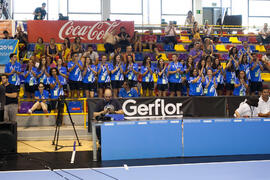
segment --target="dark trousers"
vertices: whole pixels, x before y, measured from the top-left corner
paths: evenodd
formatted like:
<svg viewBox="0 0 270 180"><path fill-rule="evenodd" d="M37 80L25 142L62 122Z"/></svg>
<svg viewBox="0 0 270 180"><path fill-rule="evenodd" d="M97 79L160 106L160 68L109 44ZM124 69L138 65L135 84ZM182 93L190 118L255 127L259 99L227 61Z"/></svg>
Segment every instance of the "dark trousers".
<svg viewBox="0 0 270 180"><path fill-rule="evenodd" d="M4 110L0 110L0 122L3 122L4 120Z"/></svg>
<svg viewBox="0 0 270 180"><path fill-rule="evenodd" d="M266 44L270 44L270 36L269 36L265 39L260 35L256 38L259 43Z"/></svg>

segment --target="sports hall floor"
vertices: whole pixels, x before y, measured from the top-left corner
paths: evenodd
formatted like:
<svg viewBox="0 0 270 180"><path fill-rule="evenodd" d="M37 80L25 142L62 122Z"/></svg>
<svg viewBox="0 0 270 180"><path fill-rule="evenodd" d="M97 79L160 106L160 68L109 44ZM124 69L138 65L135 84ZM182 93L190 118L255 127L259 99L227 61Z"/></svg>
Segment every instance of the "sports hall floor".
<svg viewBox="0 0 270 180"><path fill-rule="evenodd" d="M72 151L72 147L65 147L58 152L54 152L54 146L51 145L51 141L40 141L36 142L26 141L18 141L18 154L0 155L0 180L44 180L59 180L63 179L70 180L84 180L88 179L92 180L108 180L112 179L117 180L172 180L176 179L199 180L197 179L206 180L235 180L270 180L270 155L252 155L230 156L202 157L168 158L136 160L129 160L94 162L92 160L91 141L81 140L82 147L77 147L76 157L73 165L70 162ZM74 141L60 141L59 144L64 145L72 145Z"/></svg>

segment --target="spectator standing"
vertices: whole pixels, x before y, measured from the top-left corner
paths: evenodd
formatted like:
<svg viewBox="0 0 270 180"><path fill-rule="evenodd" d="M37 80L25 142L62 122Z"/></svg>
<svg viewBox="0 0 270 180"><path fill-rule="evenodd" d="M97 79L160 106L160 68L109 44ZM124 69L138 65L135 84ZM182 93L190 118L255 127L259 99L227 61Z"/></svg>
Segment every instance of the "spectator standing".
<svg viewBox="0 0 270 180"><path fill-rule="evenodd" d="M129 82L130 86L130 87L134 87L137 91L138 92L137 86L137 82L138 82L137 76L139 72L138 64L136 63L135 62L135 58L134 60L132 55L128 55L127 57L127 61L125 69L125 73L124 73Z"/></svg>
<svg viewBox="0 0 270 180"><path fill-rule="evenodd" d="M145 56L144 59L143 63L141 67L142 81L143 98L144 97L146 97L147 91L148 89L148 93L151 98L153 95L154 86L153 73L156 71L151 63L151 58L149 56Z"/></svg>
<svg viewBox="0 0 270 180"><path fill-rule="evenodd" d="M245 41L243 43L243 48L241 48L238 52L238 56L239 58L241 54L246 54L248 57L248 53L252 53L252 50L251 52L249 45L248 47L248 43L249 42ZM250 61L248 58L248 63Z"/></svg>
<svg viewBox="0 0 270 180"><path fill-rule="evenodd" d="M203 47L203 51L205 56L213 56L214 52L212 42L210 39L211 38L205 38L204 41Z"/></svg>
<svg viewBox="0 0 270 180"><path fill-rule="evenodd" d="M105 91L105 89L109 88L111 83L110 74L111 68L112 68L110 63L107 62L107 56L102 54L101 61L98 65L97 69L98 79L98 97L103 97L103 91Z"/></svg>
<svg viewBox="0 0 270 180"><path fill-rule="evenodd" d="M233 94L233 92L235 85L236 74L236 70L238 67L238 63L234 58L232 55L231 57L227 63L226 66L225 70L226 72L226 76L225 80L226 84L226 95L229 96Z"/></svg>
<svg viewBox="0 0 270 180"><path fill-rule="evenodd" d="M208 69L207 72L207 76L205 77L204 86L204 95L207 96L217 96L216 90L217 86L216 77L213 76L213 71L210 69Z"/></svg>
<svg viewBox="0 0 270 180"><path fill-rule="evenodd" d="M57 68L59 72L59 76L60 74L64 79L65 80L63 85L63 89L66 96L68 92L67 86L68 76L68 74L66 66L63 66L63 61L62 59L58 59L57 61L57 65L56 68Z"/></svg>
<svg viewBox="0 0 270 180"><path fill-rule="evenodd" d="M175 96L175 94L179 97L181 96L181 92L182 88L181 85L182 79L181 74L183 74L183 68L182 64L178 61L178 58L176 54L175 53L172 57L173 62L170 63L168 67L168 71L169 77L168 75L169 84L170 96L173 97Z"/></svg>
<svg viewBox="0 0 270 180"><path fill-rule="evenodd" d="M158 96L161 97L166 97L167 89L168 91L168 68L166 64L165 64L163 59L159 59L158 61L157 68L157 74L158 78L157 82Z"/></svg>
<svg viewBox="0 0 270 180"><path fill-rule="evenodd" d="M92 62L91 63L95 65L97 65L99 61L99 56L97 52L95 50L94 52L93 45L89 44L87 48L87 50L83 55L83 57L87 58L87 57L91 59Z"/></svg>
<svg viewBox="0 0 270 180"><path fill-rule="evenodd" d="M261 117L270 117L270 104L269 93L269 89L265 88L264 88L262 92L262 94L260 98L259 97L258 110L258 116Z"/></svg>
<svg viewBox="0 0 270 180"><path fill-rule="evenodd" d="M268 25L269 24L265 23L264 24L263 30L262 28L258 33L258 35L259 35L257 39L258 39L258 43L259 41L261 45L264 44L269 44L270 42L270 31L268 27Z"/></svg>
<svg viewBox="0 0 270 180"><path fill-rule="evenodd" d="M42 57L41 61L37 70L37 77L38 83L43 83L43 85L45 88L45 90L49 90L50 89L49 80L50 75L49 73L50 69L48 65L45 57Z"/></svg>
<svg viewBox="0 0 270 180"><path fill-rule="evenodd" d="M198 63L202 58L203 52L200 48L200 43L196 42L198 43L195 43L195 47L190 51L189 55L191 55L193 59L194 64Z"/></svg>
<svg viewBox="0 0 270 180"><path fill-rule="evenodd" d="M255 53L252 53L252 57L250 67L251 84L250 89L252 95L256 95L255 94L257 91L260 96L262 89L262 83L261 72L264 70L262 62L258 59Z"/></svg>
<svg viewBox="0 0 270 180"><path fill-rule="evenodd" d="M19 41L19 58L22 59L25 55L27 52L28 38L27 34L23 32L21 27L19 25L17 28L17 32L15 36L14 35L14 39L20 40Z"/></svg>
<svg viewBox="0 0 270 180"><path fill-rule="evenodd" d="M198 73L198 70L196 69L192 69L191 72L188 82L189 84L189 95L192 96L201 96L203 93L203 86L202 84L205 80L204 75L202 73Z"/></svg>
<svg viewBox="0 0 270 180"><path fill-rule="evenodd" d="M14 85L17 91L18 93L20 89L21 79L20 77L21 73L21 65L18 61L17 63L17 55L15 53L11 53L13 54L10 54L10 62L5 65L5 72L8 77L9 83Z"/></svg>
<svg viewBox="0 0 270 180"><path fill-rule="evenodd" d="M250 73L250 64L248 62L248 58L246 54L241 54L239 60L239 71L244 71L246 75L248 80L251 80ZM248 55L250 60L252 57L249 52Z"/></svg>
<svg viewBox="0 0 270 180"><path fill-rule="evenodd" d="M25 85L25 89L27 97L28 98L34 98L34 93L36 89L37 81L37 71L36 67L34 67L33 61L30 59L28 62L26 69L24 72L24 76L25 80L24 85Z"/></svg>
<svg viewBox="0 0 270 180"><path fill-rule="evenodd" d="M103 37L103 41L106 52L108 55L113 52L114 52L114 47L117 42L119 38L116 34L116 30L114 29L110 32L106 32L104 36Z"/></svg>
<svg viewBox="0 0 270 180"><path fill-rule="evenodd" d="M140 34L139 35L138 31L135 31L133 36L131 40L131 43L133 46L135 54L139 48L139 53L143 52L142 51L142 38Z"/></svg>
<svg viewBox="0 0 270 180"><path fill-rule="evenodd" d="M69 80L69 84L71 92L71 97L74 98L75 98L75 93L77 90L77 98L81 97L80 96L80 92L82 77L83 65L80 59L78 54L74 54L72 59L73 60L68 63Z"/></svg>
<svg viewBox="0 0 270 180"><path fill-rule="evenodd" d="M121 27L120 29L120 33L118 35L119 39L118 43L121 47L121 50L124 51L125 51L127 46L130 45L130 41L131 39L129 34L127 32L126 34L126 29L125 27Z"/></svg>
<svg viewBox="0 0 270 180"><path fill-rule="evenodd" d="M193 15L192 11L188 11L188 12L185 22L185 26L190 26L190 27L194 24L195 20L194 16Z"/></svg>
<svg viewBox="0 0 270 180"><path fill-rule="evenodd" d="M95 83L97 72L96 66L94 65L89 57L87 57L84 64L83 77L83 86L85 91L86 97L87 98L91 97L92 99L94 96L94 92L96 89Z"/></svg>
<svg viewBox="0 0 270 180"><path fill-rule="evenodd" d="M120 88L121 88L124 80L124 77L125 65L124 65L122 56L119 54L115 56L111 65L111 82L113 93L113 97L116 98L118 96Z"/></svg>
<svg viewBox="0 0 270 180"><path fill-rule="evenodd" d="M217 82L216 80L217 84L218 84L216 89L219 96L223 95L224 85L224 71L219 59L217 58L215 58L212 66L213 74L216 78Z"/></svg>
<svg viewBox="0 0 270 180"><path fill-rule="evenodd" d="M170 21L169 25L166 27L165 28L165 34L164 43L167 44L173 44L173 45L177 44L176 35L177 35L176 30L176 28L174 24L172 24L174 23Z"/></svg>
<svg viewBox="0 0 270 180"><path fill-rule="evenodd" d="M235 96L246 96L246 94L248 87L248 80L246 76L245 71L240 71L239 76L238 74L238 78L235 79L234 89L233 94Z"/></svg>
<svg viewBox="0 0 270 180"><path fill-rule="evenodd" d="M4 85L5 89L5 99L4 116L4 121L16 121L16 115L18 111L18 95L16 87L8 82L8 76L6 75L2 75L2 84Z"/></svg>
<svg viewBox="0 0 270 180"><path fill-rule="evenodd" d="M42 3L42 6L35 9L34 14L33 12L34 16L34 20L44 20L46 15L47 14L45 9L46 7L46 3Z"/></svg>

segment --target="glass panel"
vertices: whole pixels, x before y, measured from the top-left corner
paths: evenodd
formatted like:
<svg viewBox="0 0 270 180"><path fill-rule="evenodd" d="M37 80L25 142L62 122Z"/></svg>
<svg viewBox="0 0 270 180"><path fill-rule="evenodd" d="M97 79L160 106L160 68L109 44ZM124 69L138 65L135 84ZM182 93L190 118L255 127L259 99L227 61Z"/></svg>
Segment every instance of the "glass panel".
<svg viewBox="0 0 270 180"><path fill-rule="evenodd" d="M59 16L59 7L58 9L59 5L59 1L52 0L48 0L48 6L47 4L48 8L48 19L51 20L58 20Z"/></svg>
<svg viewBox="0 0 270 180"><path fill-rule="evenodd" d="M110 15L110 20L112 21L116 20L127 21L134 21L135 24L142 24L142 15Z"/></svg>
<svg viewBox="0 0 270 180"><path fill-rule="evenodd" d="M28 14L16 14L15 12L14 16L14 20L33 20L34 18L33 14L32 13Z"/></svg>
<svg viewBox="0 0 270 180"><path fill-rule="evenodd" d="M233 0L232 3L232 15L242 15L242 24L243 26L247 26L248 24L248 3L247 1L249 0Z"/></svg>
<svg viewBox="0 0 270 180"><path fill-rule="evenodd" d="M188 12L188 11L192 10L192 0L162 0L162 14L187 14Z"/></svg>
<svg viewBox="0 0 270 180"><path fill-rule="evenodd" d="M111 0L111 13L142 13L142 0Z"/></svg>
<svg viewBox="0 0 270 180"><path fill-rule="evenodd" d="M13 3L14 1L13 7L14 5L14 13L18 12L23 13L33 13L34 11L37 7L41 7L43 2L47 3L47 1L45 0L14 0ZM46 8L47 10L47 7Z"/></svg>
<svg viewBox="0 0 270 180"><path fill-rule="evenodd" d="M254 1L254 0L249 2L249 15L252 16L270 16L270 10L269 12L270 5L270 1L263 0L261 1Z"/></svg>
<svg viewBox="0 0 270 180"><path fill-rule="evenodd" d="M71 12L81 12L96 13L100 13L101 11L101 0L69 0L69 4L68 11Z"/></svg>
<svg viewBox="0 0 270 180"><path fill-rule="evenodd" d="M202 7L220 7L221 6L220 1L221 0L202 0Z"/></svg>
<svg viewBox="0 0 270 180"><path fill-rule="evenodd" d="M148 23L153 24L161 24L161 5L160 0L159 1L157 0L149 0L149 16L150 22Z"/></svg>
<svg viewBox="0 0 270 180"><path fill-rule="evenodd" d="M89 21L100 21L101 19L101 15L99 14L69 14L69 20L74 20Z"/></svg>
<svg viewBox="0 0 270 180"><path fill-rule="evenodd" d="M264 18L266 17L262 18L251 18L250 16L249 21L249 26L257 26L255 27L259 26L259 28L262 28L264 24L265 23L266 23L270 24L270 18Z"/></svg>
<svg viewBox="0 0 270 180"><path fill-rule="evenodd" d="M60 2L59 7L59 11L60 9L59 13L62 13L64 17L65 16L67 15L67 0L59 0L59 4Z"/></svg>
<svg viewBox="0 0 270 180"><path fill-rule="evenodd" d="M167 16L163 15L162 18L163 19L165 19L165 22L169 23L169 21L176 21L176 24L179 25L183 25L185 21L186 17L187 16Z"/></svg>

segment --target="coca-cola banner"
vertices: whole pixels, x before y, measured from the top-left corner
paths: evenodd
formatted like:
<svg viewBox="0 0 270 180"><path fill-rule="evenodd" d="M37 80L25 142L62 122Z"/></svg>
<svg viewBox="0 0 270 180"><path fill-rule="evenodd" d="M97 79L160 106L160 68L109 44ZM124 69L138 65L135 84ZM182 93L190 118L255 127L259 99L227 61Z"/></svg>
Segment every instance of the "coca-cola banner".
<svg viewBox="0 0 270 180"><path fill-rule="evenodd" d="M102 43L102 38L106 32L111 32L114 28L118 34L120 31L120 27L125 27L128 33L132 36L134 32L134 21L36 21L32 20L27 22L28 30L28 36L29 42L34 43L36 42L38 37L42 37L45 42L49 42L50 38L53 38L59 43L63 42L64 38L69 37L72 41L78 36L80 37L83 43Z"/></svg>

